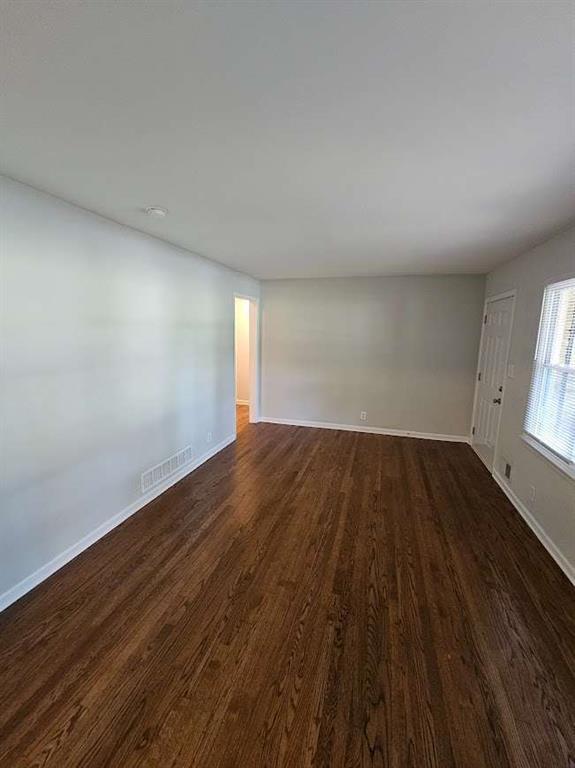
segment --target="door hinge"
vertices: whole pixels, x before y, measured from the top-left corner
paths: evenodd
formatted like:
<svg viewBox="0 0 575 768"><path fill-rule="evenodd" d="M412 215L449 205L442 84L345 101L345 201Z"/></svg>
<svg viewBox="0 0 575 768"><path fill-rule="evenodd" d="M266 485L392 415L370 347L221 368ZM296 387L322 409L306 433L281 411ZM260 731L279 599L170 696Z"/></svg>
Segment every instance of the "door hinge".
<svg viewBox="0 0 575 768"><path fill-rule="evenodd" d="M487 315L484 316L484 321L483 321L485 325L487 322Z"/></svg>
<svg viewBox="0 0 575 768"><path fill-rule="evenodd" d="M472 435L476 434L475 433L475 427L472 427Z"/></svg>
<svg viewBox="0 0 575 768"><path fill-rule="evenodd" d="M478 381L481 381L481 372L479 372L478 375Z"/></svg>

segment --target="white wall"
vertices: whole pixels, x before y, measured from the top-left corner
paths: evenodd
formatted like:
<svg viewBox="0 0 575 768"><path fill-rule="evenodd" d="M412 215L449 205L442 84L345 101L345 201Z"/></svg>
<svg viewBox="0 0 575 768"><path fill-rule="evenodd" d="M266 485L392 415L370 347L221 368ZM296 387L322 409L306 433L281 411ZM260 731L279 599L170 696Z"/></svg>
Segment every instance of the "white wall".
<svg viewBox="0 0 575 768"><path fill-rule="evenodd" d="M258 297L258 282L166 243L116 224L0 176L1 334L0 513L0 595L140 498L140 473L190 443L197 459L234 433L234 291Z"/></svg>
<svg viewBox="0 0 575 768"><path fill-rule="evenodd" d="M262 286L263 319L262 328L262 413L264 418L322 422L461 436L469 435L484 292L484 278L479 276L410 277L398 277L263 281ZM360 421L360 411L367 411L368 422Z"/></svg>
<svg viewBox="0 0 575 768"><path fill-rule="evenodd" d="M514 378L507 380L500 427L495 470L503 477L506 461L512 465L512 472L509 484L515 495L537 522L575 577L575 483L538 452L523 441L521 436L538 330L543 292L547 284L575 275L575 231L574 227L522 256L497 268L487 278L486 293L488 297L513 289L517 290L516 304L509 359L515 370ZM530 500L530 487L535 487L536 497L534 502Z"/></svg>
<svg viewBox="0 0 575 768"><path fill-rule="evenodd" d="M248 299L236 298L235 309L235 327L236 379L236 401L245 404L249 401L250 395L250 372L249 343L250 331L249 327L250 305Z"/></svg>

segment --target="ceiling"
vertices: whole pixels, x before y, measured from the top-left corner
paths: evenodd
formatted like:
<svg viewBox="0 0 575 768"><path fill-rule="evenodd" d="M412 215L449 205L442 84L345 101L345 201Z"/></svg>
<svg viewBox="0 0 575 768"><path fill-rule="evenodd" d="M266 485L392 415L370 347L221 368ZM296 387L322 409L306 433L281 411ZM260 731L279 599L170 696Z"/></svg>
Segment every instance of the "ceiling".
<svg viewBox="0 0 575 768"><path fill-rule="evenodd" d="M561 0L382 2L358 0L235 0L135 2L112 0L0 0L0 171L125 224L261 278L426 273L482 273L545 239L575 218L575 4ZM169 208L167 219L154 221L141 211L150 204Z"/></svg>

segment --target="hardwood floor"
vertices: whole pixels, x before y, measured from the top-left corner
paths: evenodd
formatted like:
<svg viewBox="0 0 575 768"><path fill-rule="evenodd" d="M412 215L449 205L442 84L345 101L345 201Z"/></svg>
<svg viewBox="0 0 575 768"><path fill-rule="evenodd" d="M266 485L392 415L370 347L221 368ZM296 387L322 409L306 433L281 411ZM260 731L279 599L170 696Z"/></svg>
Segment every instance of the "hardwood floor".
<svg viewBox="0 0 575 768"><path fill-rule="evenodd" d="M0 766L80 767L185 766L249 768L263 766L342 766L549 768L575 765L575 591L505 498L468 445L265 424L249 425L243 413L237 441L0 615Z"/></svg>
<svg viewBox="0 0 575 768"><path fill-rule="evenodd" d="M236 408L236 429L238 434L244 430L249 424L249 406L237 405Z"/></svg>

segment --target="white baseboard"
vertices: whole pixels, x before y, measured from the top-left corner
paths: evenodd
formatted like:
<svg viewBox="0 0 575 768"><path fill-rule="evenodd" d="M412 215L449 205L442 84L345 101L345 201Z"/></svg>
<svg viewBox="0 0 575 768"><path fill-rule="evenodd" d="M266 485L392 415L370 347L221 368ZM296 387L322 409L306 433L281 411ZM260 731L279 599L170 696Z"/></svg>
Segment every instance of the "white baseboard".
<svg viewBox="0 0 575 768"><path fill-rule="evenodd" d="M169 488L184 477L192 472L236 439L236 434L229 436L200 457L183 467L176 473L138 499L120 512L107 520L95 529L47 563L5 592L0 597L0 612L38 585L120 524L163 493Z"/></svg>
<svg viewBox="0 0 575 768"><path fill-rule="evenodd" d="M506 482L499 472L493 471L493 477L502 490L533 532L574 586L575 586L575 567L563 554L547 534L531 513Z"/></svg>
<svg viewBox="0 0 575 768"><path fill-rule="evenodd" d="M246 400L236 399L236 405L249 405L250 400Z"/></svg>
<svg viewBox="0 0 575 768"><path fill-rule="evenodd" d="M441 434L375 427L332 423L267 417L260 417L258 421L268 423L285 425L348 431L373 434L435 440L442 441L470 443L470 436L460 435Z"/></svg>

